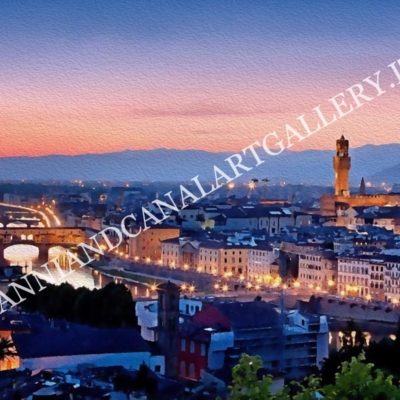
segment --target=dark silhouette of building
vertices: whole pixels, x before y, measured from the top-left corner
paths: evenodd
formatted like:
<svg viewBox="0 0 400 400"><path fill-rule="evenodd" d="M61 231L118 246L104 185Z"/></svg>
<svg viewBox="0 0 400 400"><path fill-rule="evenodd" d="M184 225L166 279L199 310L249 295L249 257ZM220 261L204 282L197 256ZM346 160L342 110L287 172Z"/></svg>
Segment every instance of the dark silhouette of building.
<svg viewBox="0 0 400 400"><path fill-rule="evenodd" d="M366 188L364 179L363 176L360 184L359 193L359 195L365 195L366 193Z"/></svg>
<svg viewBox="0 0 400 400"><path fill-rule="evenodd" d="M179 331L179 307L180 287L169 281L158 286L158 340L159 348L165 356L165 373L166 377L174 377L178 375L178 359Z"/></svg>

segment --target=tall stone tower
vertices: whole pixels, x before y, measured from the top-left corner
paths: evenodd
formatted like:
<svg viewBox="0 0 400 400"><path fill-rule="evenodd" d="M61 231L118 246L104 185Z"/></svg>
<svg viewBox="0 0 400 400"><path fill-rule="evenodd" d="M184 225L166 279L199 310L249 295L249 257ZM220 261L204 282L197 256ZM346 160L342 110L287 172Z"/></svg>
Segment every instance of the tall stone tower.
<svg viewBox="0 0 400 400"><path fill-rule="evenodd" d="M363 176L360 184L359 193L359 195L366 195L366 188L364 178Z"/></svg>
<svg viewBox="0 0 400 400"><path fill-rule="evenodd" d="M165 376L172 378L178 375L179 328L179 308L180 288L169 281L158 286L158 330L158 345L165 357Z"/></svg>
<svg viewBox="0 0 400 400"><path fill-rule="evenodd" d="M349 171L351 167L351 159L348 154L349 145L349 141L345 139L343 134L340 139L336 141L336 145L337 153L333 159L334 163L335 177L335 195L341 195L349 193Z"/></svg>

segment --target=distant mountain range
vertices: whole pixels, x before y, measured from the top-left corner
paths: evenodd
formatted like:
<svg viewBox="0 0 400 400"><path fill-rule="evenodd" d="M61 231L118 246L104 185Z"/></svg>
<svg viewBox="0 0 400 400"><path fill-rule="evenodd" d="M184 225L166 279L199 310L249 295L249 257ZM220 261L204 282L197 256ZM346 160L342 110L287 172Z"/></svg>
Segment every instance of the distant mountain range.
<svg viewBox="0 0 400 400"><path fill-rule="evenodd" d="M213 180L213 165L217 165L229 175L232 171L224 160L232 154L227 152L213 153L197 150L177 150L157 149L147 151L141 150L133 151L129 150L103 154L89 154L73 156L55 155L36 157L10 157L0 158L0 180L70 180L79 179L83 180L132 181L173 181L186 182L198 174L200 181ZM259 154L266 162L243 175L241 180L249 180L254 177L261 179L265 177L271 179L271 183L283 181L289 183L322 184L332 185L334 177L332 157L334 156L334 151L309 150L297 152L286 150L277 156L268 156L260 149ZM380 146L368 145L350 150L352 165L350 176L351 183L357 185L363 176L368 181L375 182L400 183L400 144L389 144ZM252 167L256 164L253 158L245 157L245 164Z"/></svg>

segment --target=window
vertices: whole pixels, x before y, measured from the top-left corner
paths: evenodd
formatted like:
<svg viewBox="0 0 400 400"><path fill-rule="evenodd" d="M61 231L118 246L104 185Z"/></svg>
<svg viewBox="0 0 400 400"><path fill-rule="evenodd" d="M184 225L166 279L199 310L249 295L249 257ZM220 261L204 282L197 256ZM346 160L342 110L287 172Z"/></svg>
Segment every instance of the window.
<svg viewBox="0 0 400 400"><path fill-rule="evenodd" d="M191 341L190 344L190 353L194 353L195 351L195 345L194 341Z"/></svg>
<svg viewBox="0 0 400 400"><path fill-rule="evenodd" d="M181 361L180 366L180 376L185 377L186 375L186 366L185 361Z"/></svg>
<svg viewBox="0 0 400 400"><path fill-rule="evenodd" d="M186 339L181 339L181 351L186 351Z"/></svg>
<svg viewBox="0 0 400 400"><path fill-rule="evenodd" d="M153 371L158 372L160 373L161 371L161 366L160 365L156 365L155 368L156 369Z"/></svg>
<svg viewBox="0 0 400 400"><path fill-rule="evenodd" d="M194 379L195 379L195 367L193 363L191 363L189 367L189 378Z"/></svg>

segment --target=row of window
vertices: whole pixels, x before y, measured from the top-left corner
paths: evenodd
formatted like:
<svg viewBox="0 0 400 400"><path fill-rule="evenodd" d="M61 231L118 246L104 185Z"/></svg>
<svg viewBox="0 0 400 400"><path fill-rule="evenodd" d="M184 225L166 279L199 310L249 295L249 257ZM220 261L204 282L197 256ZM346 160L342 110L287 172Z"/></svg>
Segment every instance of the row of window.
<svg viewBox="0 0 400 400"><path fill-rule="evenodd" d="M200 257L200 261L203 261L203 257L201 254ZM210 255L209 260L210 261L212 261L212 257ZM207 260L206 256L204 256L204 262L205 261ZM215 256L214 261L217 262L217 257L216 258Z"/></svg>
<svg viewBox="0 0 400 400"><path fill-rule="evenodd" d="M309 280L313 280L317 281L318 279L320 282L322 277L319 275L317 275L313 276L315 275L304 274L300 274L300 278L309 279Z"/></svg>
<svg viewBox="0 0 400 400"><path fill-rule="evenodd" d="M339 265L338 267L338 271L341 272L346 272L354 274L358 274L369 275L369 270L368 268L351 266L343 265Z"/></svg>
<svg viewBox="0 0 400 400"><path fill-rule="evenodd" d="M306 268L308 269L321 271L321 266L315 265L306 264L306 265L303 264L298 267L300 268Z"/></svg>
<svg viewBox="0 0 400 400"><path fill-rule="evenodd" d="M196 348L195 343L194 341L190 341L189 344L189 352L193 354L195 353ZM181 339L181 351L186 352L187 343L186 339ZM200 354L201 356L205 356L206 354L206 348L205 344L201 344L200 347Z"/></svg>

